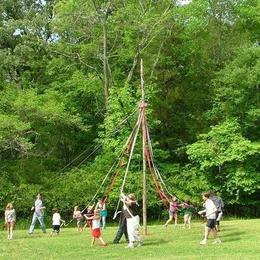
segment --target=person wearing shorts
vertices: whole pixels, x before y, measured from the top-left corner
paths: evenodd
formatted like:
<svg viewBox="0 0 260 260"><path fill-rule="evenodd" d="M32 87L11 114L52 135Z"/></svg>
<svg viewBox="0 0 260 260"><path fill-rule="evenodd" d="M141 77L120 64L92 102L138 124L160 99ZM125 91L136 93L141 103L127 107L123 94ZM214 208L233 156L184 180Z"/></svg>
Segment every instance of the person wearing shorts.
<svg viewBox="0 0 260 260"><path fill-rule="evenodd" d="M77 223L77 231L80 232L78 231L83 231L83 216L79 208L79 206L75 206L74 209L73 215L73 219L76 219Z"/></svg>
<svg viewBox="0 0 260 260"><path fill-rule="evenodd" d="M52 228L51 237L54 233L58 235L59 235L60 231L61 223L66 223L64 222L66 221L62 220L57 208L53 208L52 211L53 214L52 219Z"/></svg>
<svg viewBox="0 0 260 260"><path fill-rule="evenodd" d="M224 205L222 198L218 196L212 191L209 193L211 193L210 198L213 202L215 205L217 209L216 218L216 228L218 232L220 231L219 227L220 225L220 221L223 215L223 211Z"/></svg>
<svg viewBox="0 0 260 260"><path fill-rule="evenodd" d="M209 233L212 232L214 239L214 244L221 243L221 240L217 237L216 222L216 215L217 209L215 205L211 199L210 198L210 192L207 192L203 194L203 197L205 210L204 210L197 212L201 215L205 213L206 219L207 217L207 222L205 228L204 238L200 243L200 245L207 245Z"/></svg>
<svg viewBox="0 0 260 260"><path fill-rule="evenodd" d="M172 197L170 200L169 207L169 218L164 225L165 228L167 228L168 224L172 222L174 219L174 227L177 227L178 215L179 207L178 209L177 199L176 197Z"/></svg>
<svg viewBox="0 0 260 260"><path fill-rule="evenodd" d="M183 204L184 214L184 223L183 227L185 230L186 226L187 224L188 226L188 228L191 229L191 220L192 214L194 207L191 205L189 200L187 201Z"/></svg>
<svg viewBox="0 0 260 260"><path fill-rule="evenodd" d="M108 244L106 244L101 236L100 219L101 219L100 215L100 211L99 209L95 209L94 212L94 216L90 217L85 216L87 220L92 220L91 233L92 236L91 247L94 246L96 240L97 238L100 242L101 247L102 246L106 246Z"/></svg>

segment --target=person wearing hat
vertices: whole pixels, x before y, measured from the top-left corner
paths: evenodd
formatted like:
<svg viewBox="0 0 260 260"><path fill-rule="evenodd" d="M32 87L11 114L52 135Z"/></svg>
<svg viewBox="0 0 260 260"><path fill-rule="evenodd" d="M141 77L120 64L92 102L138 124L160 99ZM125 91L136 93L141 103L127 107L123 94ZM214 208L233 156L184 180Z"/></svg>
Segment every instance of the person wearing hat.
<svg viewBox="0 0 260 260"><path fill-rule="evenodd" d="M125 196L122 192L121 194L121 199L124 204L123 208L125 213L127 225L127 230L129 241L127 248L133 248L136 246L140 246L142 245L142 241L141 241L139 229L140 225L140 219L138 213L138 204L136 200L135 195L131 193L127 196Z"/></svg>

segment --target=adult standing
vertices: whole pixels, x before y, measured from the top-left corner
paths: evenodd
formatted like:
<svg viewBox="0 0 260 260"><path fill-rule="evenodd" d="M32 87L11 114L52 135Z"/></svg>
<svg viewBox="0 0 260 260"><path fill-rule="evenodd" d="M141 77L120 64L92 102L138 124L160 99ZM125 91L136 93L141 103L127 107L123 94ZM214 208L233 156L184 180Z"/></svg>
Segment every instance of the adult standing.
<svg viewBox="0 0 260 260"><path fill-rule="evenodd" d="M139 229L140 225L140 220L137 209L138 208L138 204L137 202L134 194L130 194L126 197L122 192L121 197L122 202L123 200L124 205L123 207L125 211L126 217L127 227L127 231L129 239L129 242L127 248L134 248L135 246L135 242L137 243L136 246L140 246L142 245L142 241L141 241Z"/></svg>
<svg viewBox="0 0 260 260"><path fill-rule="evenodd" d="M42 198L41 194L37 194L37 196L33 206L32 206L31 210L34 211L32 220L31 225L29 229L29 234L33 234L35 225L37 220L39 221L41 228L44 234L45 232L46 234L46 228L44 222L44 212L45 206L43 206Z"/></svg>
<svg viewBox="0 0 260 260"><path fill-rule="evenodd" d="M122 238L123 234L125 235L125 240L126 238L127 243L129 243L129 240L127 230L126 212L126 211L123 207L122 210L120 214L119 225L119 227L117 233L113 242L114 244L118 244L119 243L121 238Z"/></svg>
<svg viewBox="0 0 260 260"><path fill-rule="evenodd" d="M97 204L95 208L95 209L99 209L100 210L101 224L101 228L104 229L105 229L106 225L106 219L108 215L108 212L106 208L106 202L107 198L105 195L103 198L99 199Z"/></svg>

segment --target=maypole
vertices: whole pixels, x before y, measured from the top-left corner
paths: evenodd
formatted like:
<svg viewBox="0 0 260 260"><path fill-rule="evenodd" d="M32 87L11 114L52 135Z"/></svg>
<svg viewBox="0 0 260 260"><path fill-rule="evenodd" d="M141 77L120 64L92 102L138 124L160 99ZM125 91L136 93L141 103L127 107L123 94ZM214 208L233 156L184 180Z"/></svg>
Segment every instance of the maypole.
<svg viewBox="0 0 260 260"><path fill-rule="evenodd" d="M147 105L145 102L144 91L144 82L143 61L141 57L140 62L140 67L141 85L142 99L141 101L140 110L142 117L142 129L143 149L143 221L144 235L147 235L147 200L146 181L146 145L147 143L146 128L145 109Z"/></svg>

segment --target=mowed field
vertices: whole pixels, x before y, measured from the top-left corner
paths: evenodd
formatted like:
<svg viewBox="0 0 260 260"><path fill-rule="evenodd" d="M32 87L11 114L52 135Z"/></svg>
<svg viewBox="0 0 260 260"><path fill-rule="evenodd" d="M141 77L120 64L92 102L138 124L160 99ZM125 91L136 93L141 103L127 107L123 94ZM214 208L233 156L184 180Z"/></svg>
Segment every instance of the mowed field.
<svg viewBox="0 0 260 260"><path fill-rule="evenodd" d="M238 220L222 221L220 236L222 244L213 245L211 237L207 246L200 246L199 243L202 238L204 228L203 224L198 222L194 223L191 230L185 229L180 225L175 229L172 224L166 229L161 225L153 225L148 227L150 233L146 236L143 236L144 243L142 247L131 249L125 249L126 244L123 237L120 244L114 245L112 243L117 227L108 227L102 234L104 240L108 243L108 247L102 247L97 244L94 247L90 248L91 237L88 230L83 232L78 233L75 228L62 228L60 236L49 237L50 229L47 234L42 234L40 229L36 227L35 234L30 236L28 235L26 230L15 230L14 236L14 240L7 240L6 232L0 231L0 259L87 259L95 260L100 259L199 259L260 259L260 219L253 220Z"/></svg>

